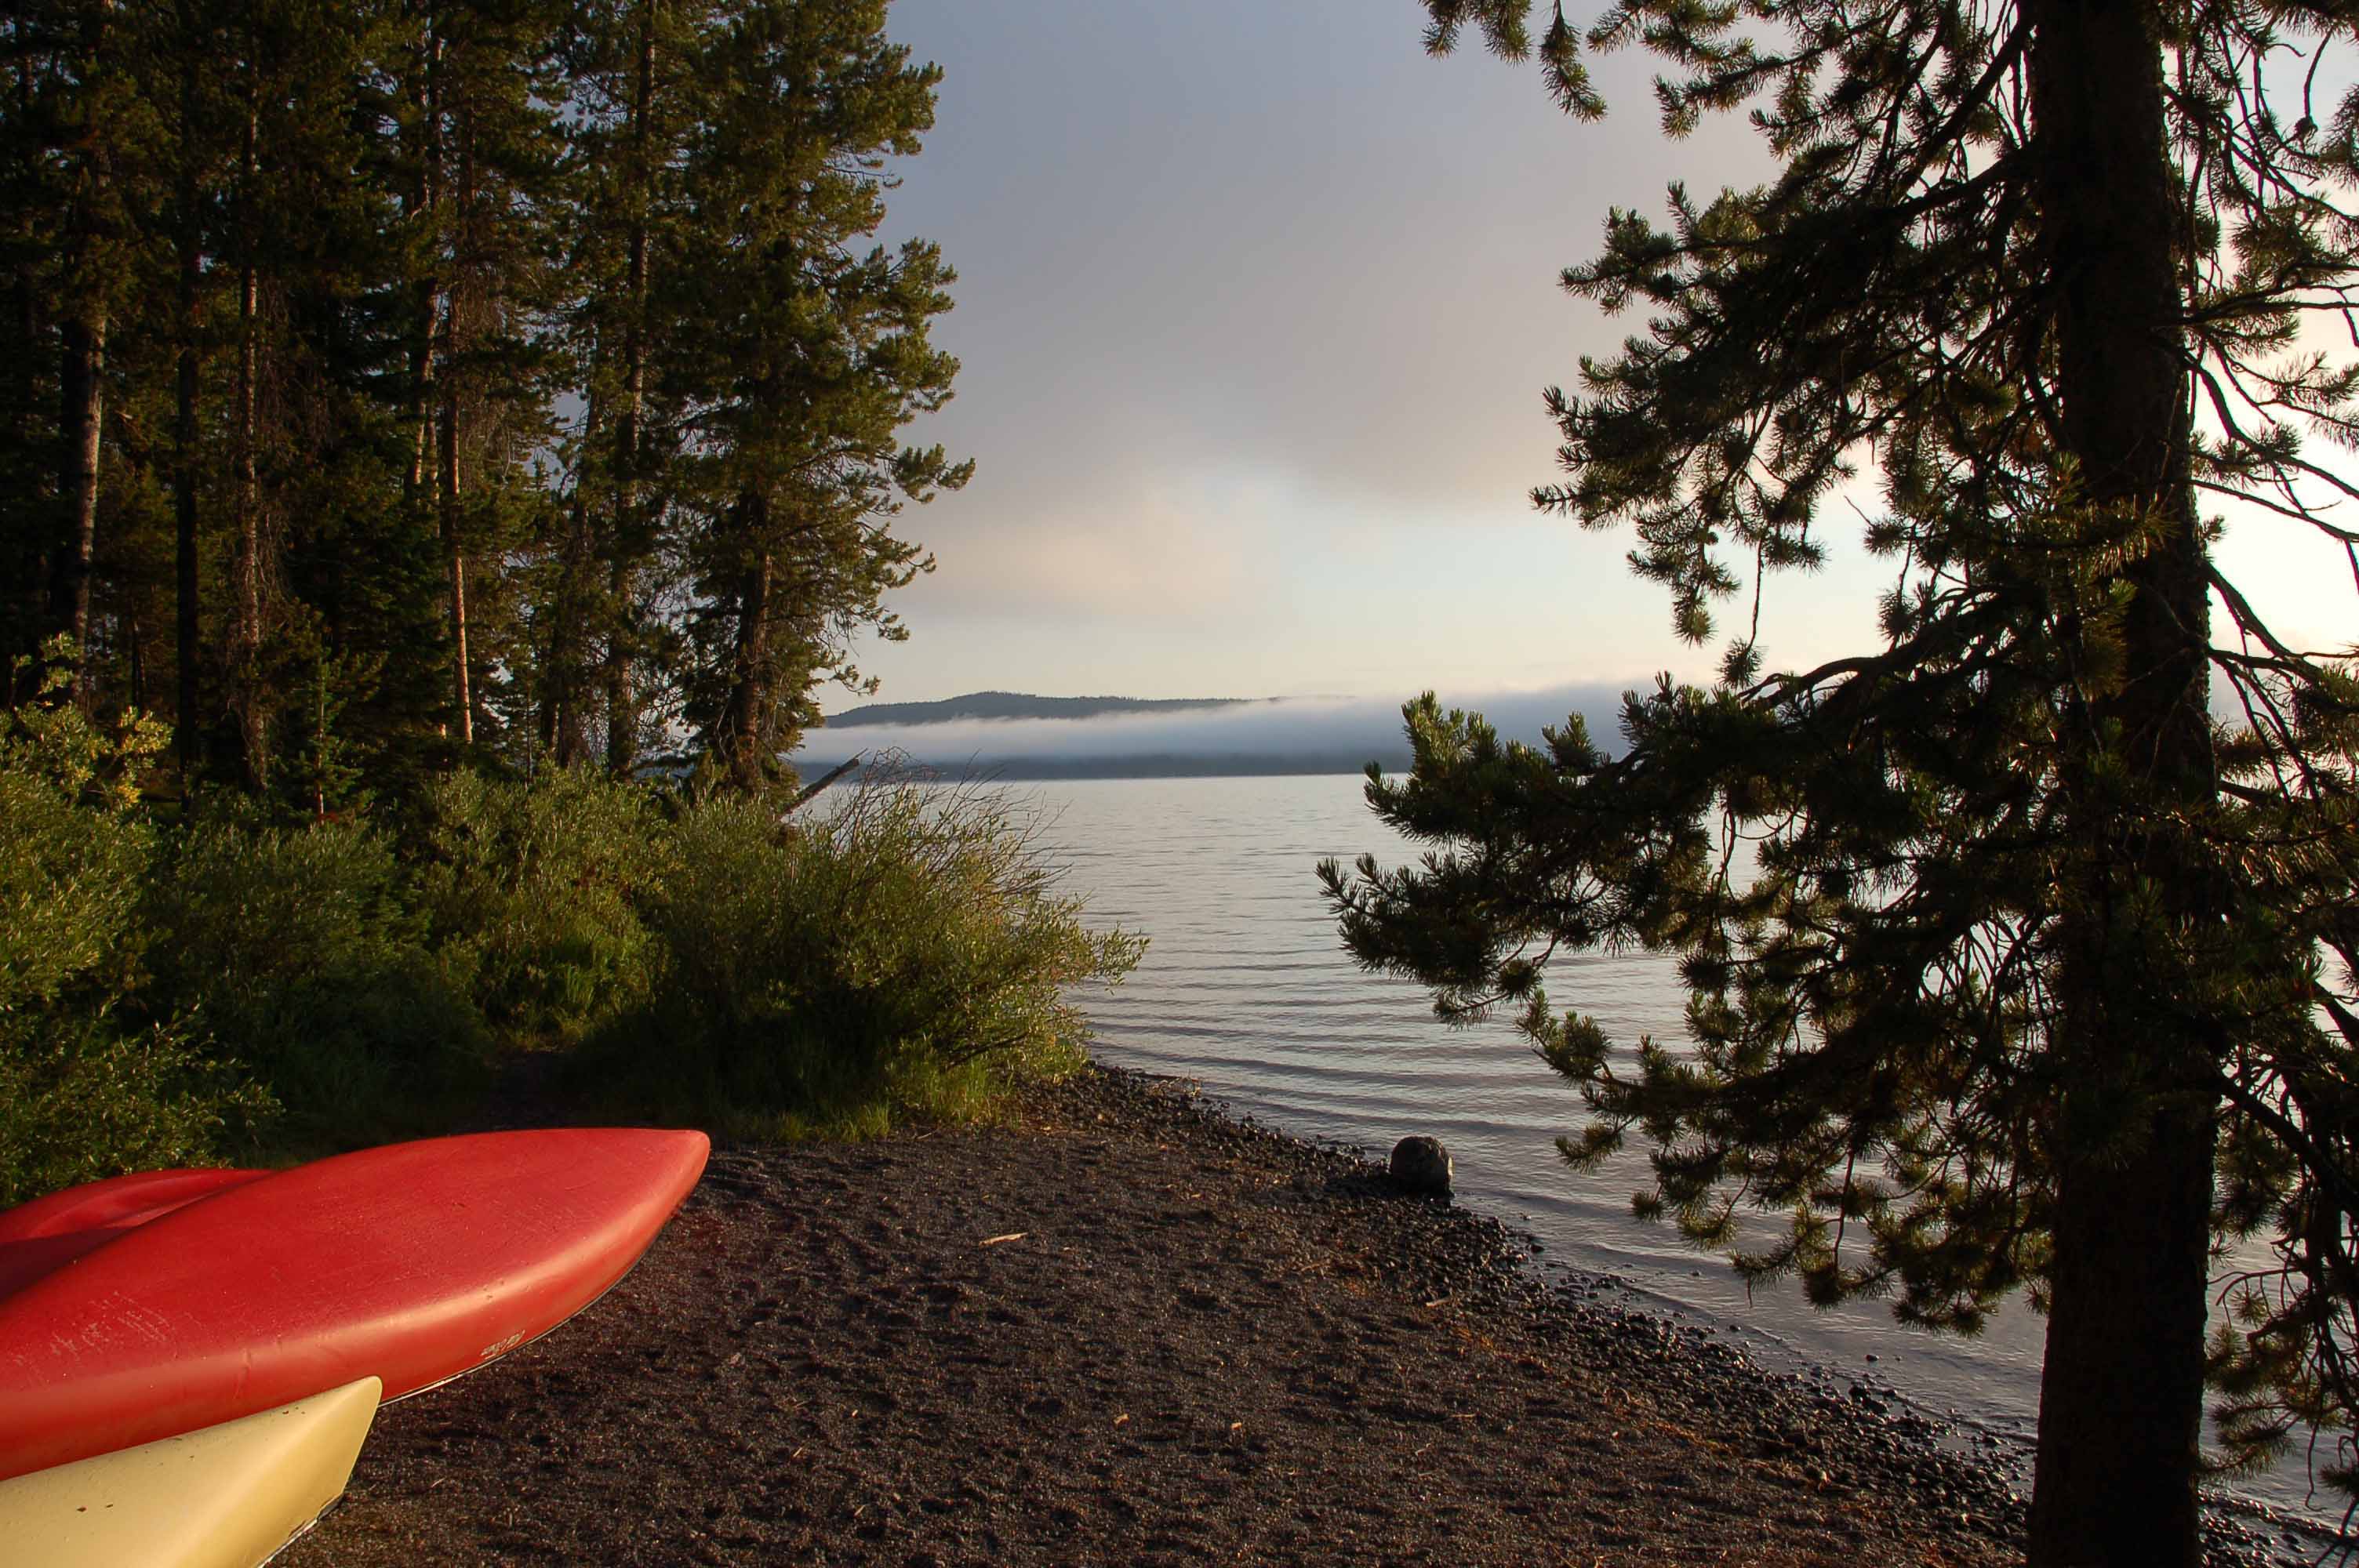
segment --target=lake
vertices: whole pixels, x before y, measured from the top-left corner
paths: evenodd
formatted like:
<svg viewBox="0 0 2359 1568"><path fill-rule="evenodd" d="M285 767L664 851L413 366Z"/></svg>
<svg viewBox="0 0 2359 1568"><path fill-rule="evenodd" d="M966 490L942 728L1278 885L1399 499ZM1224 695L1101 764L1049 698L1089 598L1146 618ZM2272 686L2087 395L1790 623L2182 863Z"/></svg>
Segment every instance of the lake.
<svg viewBox="0 0 2359 1568"><path fill-rule="evenodd" d="M1725 1335L1762 1365L1867 1382L2024 1456L2035 1429L2044 1320L2014 1302L1973 1341L1901 1327L1877 1301L1813 1310L1790 1282L1749 1293L1723 1258L1688 1249L1673 1227L1636 1220L1629 1198L1647 1182L1641 1152L1586 1174L1565 1167L1553 1141L1578 1127L1583 1107L1572 1087L1543 1066L1504 1021L1461 1031L1438 1022L1421 987L1360 970L1343 951L1313 872L1319 860L1373 851L1388 865L1403 859L1400 842L1367 812L1356 775L1093 780L1004 786L1041 808L1040 838L1087 903L1089 923L1145 931L1153 940L1141 968L1117 989L1084 993L1103 1062L1199 1080L1206 1094L1289 1134L1359 1146L1379 1157L1410 1132L1441 1138L1455 1161L1457 1199L1531 1233L1542 1267L1612 1275L1630 1299ZM1560 959L1549 971L1550 1000L1592 1013L1618 1044L1681 1036L1685 996L1669 958L1642 954ZM2299 1461L2237 1488L2289 1511L2318 1512Z"/></svg>

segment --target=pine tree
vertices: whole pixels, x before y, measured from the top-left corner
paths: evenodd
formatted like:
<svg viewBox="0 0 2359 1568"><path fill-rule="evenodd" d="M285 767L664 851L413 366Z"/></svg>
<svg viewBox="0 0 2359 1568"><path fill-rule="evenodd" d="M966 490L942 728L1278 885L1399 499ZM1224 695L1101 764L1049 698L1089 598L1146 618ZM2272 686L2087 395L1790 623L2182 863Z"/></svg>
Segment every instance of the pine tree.
<svg viewBox="0 0 2359 1568"><path fill-rule="evenodd" d="M701 654L687 714L720 770L740 787L760 788L811 716L810 691L822 678L861 684L846 653L853 630L903 634L882 597L932 566L921 549L889 532L902 504L963 483L972 468L940 450L898 446L901 427L946 401L958 363L928 342L929 320L948 308L951 273L930 243L853 250L883 220L886 158L914 154L931 122L938 68L916 65L884 36L884 0L756 0L741 7L710 41L698 70L709 104L682 175L689 211L673 232L684 249L668 260L662 283L672 389L688 439L681 480L701 524L690 544L701 604L691 624Z"/></svg>
<svg viewBox="0 0 2359 1568"><path fill-rule="evenodd" d="M417 492L430 492L446 573L451 730L462 747L474 742L476 719L489 707L480 676L510 662L500 618L481 613L500 579L484 565L513 543L514 490L530 456L547 440L549 393L541 318L551 303L548 232L560 157L554 14L538 0L440 0L425 9L415 51L416 195L412 202L423 247L412 360L419 424Z"/></svg>
<svg viewBox="0 0 2359 1568"><path fill-rule="evenodd" d="M4 235L15 292L8 347L17 370L11 406L15 461L2 524L16 595L12 650L27 654L51 635L69 635L82 651L72 689L85 706L98 698L92 672L101 642L92 618L110 391L118 384L108 363L111 337L135 296L142 255L138 210L155 194L147 188L159 127L136 85L136 28L111 7L39 3L13 9L5 26L13 81L0 128L6 210Z"/></svg>
<svg viewBox="0 0 2359 1568"><path fill-rule="evenodd" d="M955 364L925 341L951 277L930 245L861 250L882 216L886 157L913 152L930 120L932 76L886 43L878 3L680 0L125 0L100 6L40 0L0 17L9 59L0 143L0 647L28 654L59 633L76 636L86 702L174 707L183 780L215 773L289 810L321 810L327 757L357 791L398 797L466 754L483 765L585 761L603 736L608 766L626 773L644 741L696 730L739 759L786 744L818 678L850 677L845 642L858 627L898 630L882 598L924 561L890 530L897 508L963 476L940 452L900 449L896 432L946 396Z"/></svg>
<svg viewBox="0 0 2359 1568"><path fill-rule="evenodd" d="M1589 29L1593 49L1644 42L1676 73L1657 87L1667 129L1684 135L1708 112L1748 105L1781 167L1775 181L1702 202L1674 186L1668 229L1616 210L1600 258L1563 275L1574 294L1649 312L1648 330L1550 396L1569 479L1534 500L1590 527L1633 526L1636 572L1668 588L1679 633L1709 640L1714 602L1821 559L1821 509L1865 460L1884 486L1865 542L1894 567L1880 646L1807 670L1769 673L1747 617L1709 688L1670 682L1627 702L1620 754L1595 746L1576 717L1538 750L1503 743L1479 718L1411 704L1412 773L1370 783L1371 805L1430 854L1414 868L1321 868L1348 945L1363 963L1423 979L1444 1017L1473 1021L1503 1005L1593 1109L1573 1162L1601 1161L1635 1129L1652 1148L1656 1207L1758 1280L1795 1273L1813 1301L1893 1292L1903 1320L1969 1332L2018 1287L2049 1313L2030 1549L2036 1564L2197 1563L2201 1416L2208 1370L2232 1457L2261 1460L2306 1422L2343 1434L2324 1479L2353 1491L2359 1018L2359 827L2354 815L2359 698L2349 654L2292 647L2220 570L2199 494L2241 504L2235 521L2359 544L2325 505L2357 490L2302 443L2359 437L2359 372L2312 348L2302 321L2348 314L2359 92L2330 107L2310 95L2353 17L2321 5L1789 0L1740 7L1629 0ZM1619 1045L1540 988L1548 957L1608 944L1679 955L1692 1042ZM1560 12L1535 37L1524 0L1428 0L1437 53L1473 25L1501 55L1538 58L1558 103L1583 118L1604 110ZM2272 1267L2228 1267L2233 1318L2205 1342L2213 1239L2267 1247ZM1786 1216L1781 1241L1739 1245L1745 1209Z"/></svg>
<svg viewBox="0 0 2359 1568"><path fill-rule="evenodd" d="M713 18L701 0L604 0L578 7L566 51L574 108L571 138L579 168L567 264L574 292L565 329L580 372L580 420L571 446L570 517L552 578L547 706L547 749L564 765L588 759L594 711L605 729L604 758L611 773L626 774L636 761L641 725L639 694L655 670L650 605L664 589L655 567L669 516L665 478L676 419L649 373L662 320L651 308L654 262L675 249L667 234L682 215L675 169L683 137L696 118L690 70Z"/></svg>

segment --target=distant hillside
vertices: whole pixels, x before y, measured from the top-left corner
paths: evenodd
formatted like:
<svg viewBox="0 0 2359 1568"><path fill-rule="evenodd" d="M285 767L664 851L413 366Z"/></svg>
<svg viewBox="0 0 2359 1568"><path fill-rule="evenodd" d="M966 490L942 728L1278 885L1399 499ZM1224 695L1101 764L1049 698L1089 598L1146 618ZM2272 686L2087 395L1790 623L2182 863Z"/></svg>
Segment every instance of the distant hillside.
<svg viewBox="0 0 2359 1568"><path fill-rule="evenodd" d="M939 701L864 705L828 718L824 727L832 730L875 725L920 725L962 719L1084 719L1102 715L1160 713L1234 707L1258 698L1142 699L1115 697L1054 697L985 690Z"/></svg>

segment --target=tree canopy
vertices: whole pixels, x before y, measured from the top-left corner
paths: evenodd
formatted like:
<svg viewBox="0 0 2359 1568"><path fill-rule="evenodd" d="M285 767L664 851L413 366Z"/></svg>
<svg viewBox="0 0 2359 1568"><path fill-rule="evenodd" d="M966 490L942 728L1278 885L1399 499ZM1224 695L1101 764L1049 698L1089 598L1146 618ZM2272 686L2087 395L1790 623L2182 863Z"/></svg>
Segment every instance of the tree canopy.
<svg viewBox="0 0 2359 1568"><path fill-rule="evenodd" d="M24 657L63 633L85 650L74 684L85 708L171 716L182 770L324 813L368 794L398 795L462 757L519 768L603 758L625 773L655 750L707 753L741 782L766 779L824 679L864 684L848 655L857 632L901 634L886 599L929 559L897 531L900 507L962 482L969 466L900 434L948 398L958 364L928 339L955 276L929 242L877 246L895 159L919 152L940 76L886 37L886 0L428 0L418 4L131 0L108 7L38 2L0 19L11 76L0 110L0 262L8 287L0 445L0 655Z"/></svg>
<svg viewBox="0 0 2359 1568"><path fill-rule="evenodd" d="M2299 646L2213 558L2223 527L2288 530L2359 560L2359 537L2332 509L2359 492L2332 452L2359 444L2359 328L2348 294L2359 262L2359 90L2327 102L2359 15L2337 4L1900 0L1627 0L1579 33L1558 8L1537 28L1525 0L1428 0L1436 53L1473 27L1498 55L1539 60L1547 90L1575 116L1603 113L1583 51L1643 45L1668 64L1655 92L1669 133L1743 107L1778 161L1769 183L1701 199L1674 185L1665 223L1615 209L1600 255L1562 274L1571 291L1646 327L1549 398L1566 477L1533 501L1587 527L1632 529L1634 571L1665 588L1681 636L1711 641L1716 606L1752 596L1708 686L1664 680L1628 699L1615 751L1571 719L1538 748L1503 742L1479 717L1410 704L1411 773L1370 782L1372 806L1429 853L1413 866L1321 869L1348 946L1364 963L1427 981L1444 1017L1473 1022L1504 1007L1591 1110L1567 1157L1593 1164L1636 1132L1651 1151L1656 1209L1758 1280L1794 1274L1813 1301L1888 1292L1904 1320L1969 1332L2017 1288L2049 1312L2031 1551L2038 1563L2196 1562L2200 1422L2208 1376L2227 1459L2259 1464L2313 1425L2334 1436L2323 1478L2355 1495L2359 997L2353 649ZM1891 568L1878 644L1810 669L1775 670L1756 630L1766 579L1822 561L1830 505L1878 486L1864 543ZM1605 946L1673 953L1690 993L1685 1041L1618 1042L1542 989L1551 956ZM1745 1215L1785 1217L1767 1241Z"/></svg>

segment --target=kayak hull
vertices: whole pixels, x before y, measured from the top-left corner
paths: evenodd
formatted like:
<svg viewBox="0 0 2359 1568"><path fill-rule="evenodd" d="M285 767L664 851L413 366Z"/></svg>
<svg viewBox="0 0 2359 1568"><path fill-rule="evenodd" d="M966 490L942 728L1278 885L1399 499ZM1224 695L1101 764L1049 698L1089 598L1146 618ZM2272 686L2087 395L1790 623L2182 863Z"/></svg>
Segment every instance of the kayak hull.
<svg viewBox="0 0 2359 1568"><path fill-rule="evenodd" d="M379 1382L371 1377L294 1403L219 1425L0 1482L0 1537L11 1560L57 1568L255 1568L275 1555L342 1494L379 1403Z"/></svg>
<svg viewBox="0 0 2359 1568"><path fill-rule="evenodd" d="M630 1269L701 1174L708 1145L701 1132L571 1129L475 1135L393 1145L314 1162L223 1190L138 1226L0 1299L0 1478L42 1469L270 1409L365 1377L380 1379L387 1400L448 1380L538 1336L594 1300Z"/></svg>
<svg viewBox="0 0 2359 1568"><path fill-rule="evenodd" d="M224 1190L267 1176L268 1171L223 1168L152 1171L109 1178L68 1189L0 1213L0 1298L114 1239L122 1232Z"/></svg>

